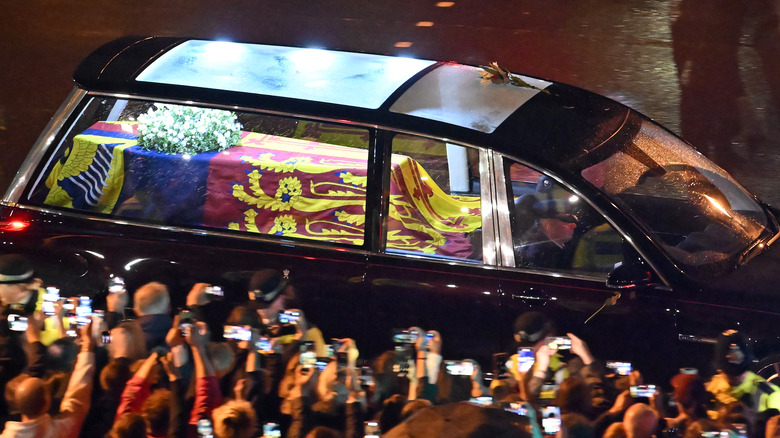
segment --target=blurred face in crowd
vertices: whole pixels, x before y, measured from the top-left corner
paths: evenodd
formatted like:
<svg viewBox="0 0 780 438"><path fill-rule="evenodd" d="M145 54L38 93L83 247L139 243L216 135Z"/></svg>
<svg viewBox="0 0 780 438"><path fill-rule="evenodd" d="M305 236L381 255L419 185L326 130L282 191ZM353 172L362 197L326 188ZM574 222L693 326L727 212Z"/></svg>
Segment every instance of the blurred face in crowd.
<svg viewBox="0 0 780 438"><path fill-rule="evenodd" d="M0 299L3 305L20 304L26 304L34 292L41 286L42 282L41 280L36 278L29 282L25 283L0 284Z"/></svg>

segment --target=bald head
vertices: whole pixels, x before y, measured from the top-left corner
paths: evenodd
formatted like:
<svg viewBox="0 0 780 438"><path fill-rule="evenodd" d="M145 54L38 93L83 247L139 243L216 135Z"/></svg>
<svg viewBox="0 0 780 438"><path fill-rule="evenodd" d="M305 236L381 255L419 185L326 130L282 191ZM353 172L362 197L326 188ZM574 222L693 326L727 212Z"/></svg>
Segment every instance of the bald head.
<svg viewBox="0 0 780 438"><path fill-rule="evenodd" d="M658 423L658 416L649 406L643 403L635 403L626 411L623 422L626 432L627 438L649 438L655 434Z"/></svg>
<svg viewBox="0 0 780 438"><path fill-rule="evenodd" d="M170 306L170 298L167 286L158 282L150 282L140 287L134 294L134 310L139 316L157 314L165 314L169 312Z"/></svg>
<svg viewBox="0 0 780 438"><path fill-rule="evenodd" d="M16 406L21 415L30 419L34 419L47 412L49 408L50 399L46 388L42 379L31 377L23 381L16 389L14 396Z"/></svg>

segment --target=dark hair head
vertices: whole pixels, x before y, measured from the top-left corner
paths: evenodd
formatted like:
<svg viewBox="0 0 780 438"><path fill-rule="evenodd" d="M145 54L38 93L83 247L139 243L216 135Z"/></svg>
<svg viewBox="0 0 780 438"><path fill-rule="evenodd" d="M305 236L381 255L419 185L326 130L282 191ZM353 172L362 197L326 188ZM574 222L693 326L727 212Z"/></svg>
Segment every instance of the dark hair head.
<svg viewBox="0 0 780 438"><path fill-rule="evenodd" d="M264 326L262 322L258 316L257 311L246 306L235 306L232 310L226 322L227 325L244 326L248 326L254 328L262 329Z"/></svg>
<svg viewBox="0 0 780 438"><path fill-rule="evenodd" d="M161 388L155 390L146 400L142 406L143 415L148 422L150 427L151 435L158 436L167 436L170 419L170 406L172 398L172 394L170 390Z"/></svg>
<svg viewBox="0 0 780 438"><path fill-rule="evenodd" d="M100 380L101 388L109 394L118 399L121 395L127 382L132 376L132 372L130 368L130 361L125 358L119 358L110 361L102 370L100 376Z"/></svg>
<svg viewBox="0 0 780 438"><path fill-rule="evenodd" d="M514 332L519 338L521 344L534 344L553 333L555 329L554 322L543 313L536 311L532 311L521 314L515 321L514 326Z"/></svg>
<svg viewBox="0 0 780 438"><path fill-rule="evenodd" d="M147 426L144 417L139 414L130 412L122 414L115 422L112 428L107 435L109 438L146 438L147 434Z"/></svg>
<svg viewBox="0 0 780 438"><path fill-rule="evenodd" d="M52 344L47 347L46 354L46 361L47 369L55 371L64 371L68 372L72 370L78 353L78 348L73 339L68 337L55 340Z"/></svg>
<svg viewBox="0 0 780 438"><path fill-rule="evenodd" d="M576 413L586 415L591 408L592 404L592 395L591 388L582 377L572 376L565 379L560 385L556 395L556 403L561 409L561 413Z"/></svg>

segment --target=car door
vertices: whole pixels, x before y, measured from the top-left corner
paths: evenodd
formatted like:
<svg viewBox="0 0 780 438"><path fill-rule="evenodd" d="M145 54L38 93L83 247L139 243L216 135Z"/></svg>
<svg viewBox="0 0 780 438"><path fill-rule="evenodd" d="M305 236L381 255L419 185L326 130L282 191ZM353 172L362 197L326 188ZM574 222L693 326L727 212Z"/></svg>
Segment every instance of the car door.
<svg viewBox="0 0 780 438"><path fill-rule="evenodd" d="M498 303L498 285L495 278L495 239L488 160L485 150L421 136L387 132L383 141L389 151L385 160L383 217L378 251L371 254L365 281L366 286L371 292L372 331L382 337L376 341L385 349L392 348L391 333L395 329L417 326L442 333L444 357L455 359L472 358L488 358L498 347L501 336L494 319Z"/></svg>
<svg viewBox="0 0 780 438"><path fill-rule="evenodd" d="M554 320L560 334L572 333L584 340L596 357L605 360L630 361L650 375L666 376L670 361L658 361L658 356L671 354L675 345L675 322L676 310L673 293L645 263L646 273L656 287L635 288L625 291L607 285L607 279L616 267L641 258L609 220L576 192L552 175L528 165L496 154L494 161L498 198L496 202L500 240L507 243L501 246L499 276L502 319L505 326L525 311L542 311Z"/></svg>

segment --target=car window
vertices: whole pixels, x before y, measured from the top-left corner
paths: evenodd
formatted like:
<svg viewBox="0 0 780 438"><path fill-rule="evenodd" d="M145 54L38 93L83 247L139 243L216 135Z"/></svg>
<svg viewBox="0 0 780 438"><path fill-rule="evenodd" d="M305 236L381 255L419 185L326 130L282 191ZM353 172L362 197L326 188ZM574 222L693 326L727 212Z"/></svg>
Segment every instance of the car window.
<svg viewBox="0 0 780 438"><path fill-rule="evenodd" d="M510 216L516 266L521 267L557 271L573 272L590 275L605 276L619 263L623 261L623 240L620 234L594 209L586 202L547 175L520 163L505 159L504 167L509 187Z"/></svg>
<svg viewBox="0 0 780 438"><path fill-rule="evenodd" d="M762 206L728 174L689 146L649 120L638 119L634 130L626 128L627 135L615 136L612 144L606 144L581 161L581 175L619 206L644 224L649 234L653 235L675 261L685 265L693 275L705 276L721 273L734 264L732 257L739 255L767 231L770 222Z"/></svg>
<svg viewBox="0 0 780 438"><path fill-rule="evenodd" d="M390 168L389 211L387 218L386 249L387 253L409 253L435 258L482 262L482 224L478 150L427 138L397 133L392 139L392 156Z"/></svg>
<svg viewBox="0 0 780 438"><path fill-rule="evenodd" d="M364 241L365 201L369 131L359 127L236 111L228 111L145 101L94 97L81 112L55 150L30 196L31 201L47 206L165 225L206 228L298 238L352 245L362 245Z"/></svg>

